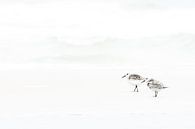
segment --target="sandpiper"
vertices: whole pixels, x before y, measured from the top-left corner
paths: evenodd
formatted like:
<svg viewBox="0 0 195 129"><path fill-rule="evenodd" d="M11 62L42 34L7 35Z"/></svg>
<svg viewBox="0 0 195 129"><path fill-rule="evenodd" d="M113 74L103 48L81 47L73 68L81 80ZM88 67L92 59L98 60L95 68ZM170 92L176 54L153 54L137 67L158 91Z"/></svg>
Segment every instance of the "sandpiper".
<svg viewBox="0 0 195 129"><path fill-rule="evenodd" d="M154 79L150 79L146 82L147 84L147 85L151 90L155 92L155 96L153 97L157 97L158 93L161 89L164 89L168 87L164 87L163 83L160 82Z"/></svg>
<svg viewBox="0 0 195 129"><path fill-rule="evenodd" d="M147 80L147 78L143 78L143 77L137 74L130 74L128 73L123 76L121 77L123 78L127 78L127 79L130 84L135 86L134 92L136 92L137 91L138 93L138 85L139 85Z"/></svg>

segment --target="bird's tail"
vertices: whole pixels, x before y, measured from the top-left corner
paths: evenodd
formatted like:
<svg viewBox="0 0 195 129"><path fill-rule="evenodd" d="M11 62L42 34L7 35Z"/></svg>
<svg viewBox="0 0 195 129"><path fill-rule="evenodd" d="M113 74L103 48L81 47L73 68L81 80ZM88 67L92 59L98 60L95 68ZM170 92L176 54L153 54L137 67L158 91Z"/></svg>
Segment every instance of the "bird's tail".
<svg viewBox="0 0 195 129"><path fill-rule="evenodd" d="M163 89L164 89L169 87L163 87Z"/></svg>

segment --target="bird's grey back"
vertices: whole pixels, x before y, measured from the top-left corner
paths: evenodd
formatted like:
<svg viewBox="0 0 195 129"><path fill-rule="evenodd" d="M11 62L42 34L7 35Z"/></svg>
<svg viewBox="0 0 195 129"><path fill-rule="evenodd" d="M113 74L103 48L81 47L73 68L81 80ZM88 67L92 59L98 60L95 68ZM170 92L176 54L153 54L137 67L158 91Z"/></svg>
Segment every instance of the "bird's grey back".
<svg viewBox="0 0 195 129"><path fill-rule="evenodd" d="M144 78L137 74L131 74L128 79L131 80L143 80Z"/></svg>
<svg viewBox="0 0 195 129"><path fill-rule="evenodd" d="M151 79L147 82L147 86L150 88L159 88L159 89L163 88L163 84L160 82L156 80L152 79Z"/></svg>

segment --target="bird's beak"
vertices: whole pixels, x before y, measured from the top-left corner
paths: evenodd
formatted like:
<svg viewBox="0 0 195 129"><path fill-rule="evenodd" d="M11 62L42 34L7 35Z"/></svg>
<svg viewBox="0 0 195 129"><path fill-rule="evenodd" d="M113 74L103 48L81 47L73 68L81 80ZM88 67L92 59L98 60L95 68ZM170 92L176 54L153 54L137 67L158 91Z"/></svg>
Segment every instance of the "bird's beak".
<svg viewBox="0 0 195 129"><path fill-rule="evenodd" d="M123 76L121 77L123 78L127 76L125 75Z"/></svg>
<svg viewBox="0 0 195 129"><path fill-rule="evenodd" d="M143 83L147 81L148 79L149 78L145 78L141 83Z"/></svg>

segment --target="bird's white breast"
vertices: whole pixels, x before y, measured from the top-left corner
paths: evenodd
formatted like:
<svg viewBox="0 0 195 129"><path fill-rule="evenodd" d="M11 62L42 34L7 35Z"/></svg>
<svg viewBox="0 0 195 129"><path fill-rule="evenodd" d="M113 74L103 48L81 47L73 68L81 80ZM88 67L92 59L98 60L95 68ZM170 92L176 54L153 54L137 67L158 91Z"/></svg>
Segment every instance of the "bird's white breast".
<svg viewBox="0 0 195 129"><path fill-rule="evenodd" d="M143 80L131 80L127 79L127 82L132 85L140 85Z"/></svg>

